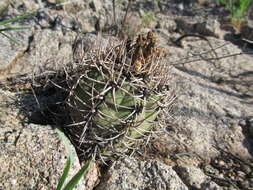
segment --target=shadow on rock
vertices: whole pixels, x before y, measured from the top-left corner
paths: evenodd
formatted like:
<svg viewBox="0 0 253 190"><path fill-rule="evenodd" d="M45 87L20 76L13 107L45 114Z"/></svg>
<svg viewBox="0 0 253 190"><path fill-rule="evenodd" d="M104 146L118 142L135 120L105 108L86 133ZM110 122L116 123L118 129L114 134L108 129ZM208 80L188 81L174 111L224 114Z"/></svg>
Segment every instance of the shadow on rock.
<svg viewBox="0 0 253 190"><path fill-rule="evenodd" d="M227 95L236 97L245 100L241 102L247 104L252 104L253 102L247 101L253 98L253 94L251 95L252 90L250 89L253 83L253 73L249 71L250 72L243 72L237 75L238 76L233 76L232 79L225 79L221 77L217 78L211 76L207 76L199 72L182 67L177 66L176 68L179 70L184 72L190 75L195 76L208 81L213 82L219 85L226 85L233 89L237 91L238 93L233 92L223 88L215 87L204 84L199 83L199 85L208 88L212 89L221 93L223 93Z"/></svg>

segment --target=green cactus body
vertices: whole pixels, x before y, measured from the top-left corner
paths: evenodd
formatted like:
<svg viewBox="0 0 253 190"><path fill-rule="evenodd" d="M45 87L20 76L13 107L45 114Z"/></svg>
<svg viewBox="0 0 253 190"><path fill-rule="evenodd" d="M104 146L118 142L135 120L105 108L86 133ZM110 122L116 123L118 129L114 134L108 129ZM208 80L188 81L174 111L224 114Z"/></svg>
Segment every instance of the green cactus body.
<svg viewBox="0 0 253 190"><path fill-rule="evenodd" d="M153 87L153 83L148 81L145 77L133 74L129 70L129 65L115 62L116 53L106 57L101 61L93 61L87 66L85 74L79 77L74 88L72 88L68 101L70 108L70 115L74 123L68 127L70 132L72 137L77 137L73 140L80 144L80 151L82 151L85 158L88 159L95 154L102 156L108 156L119 153L125 153L131 148L135 148L140 142L142 137L149 132L151 132L158 114L160 110L159 103L163 96Z"/></svg>

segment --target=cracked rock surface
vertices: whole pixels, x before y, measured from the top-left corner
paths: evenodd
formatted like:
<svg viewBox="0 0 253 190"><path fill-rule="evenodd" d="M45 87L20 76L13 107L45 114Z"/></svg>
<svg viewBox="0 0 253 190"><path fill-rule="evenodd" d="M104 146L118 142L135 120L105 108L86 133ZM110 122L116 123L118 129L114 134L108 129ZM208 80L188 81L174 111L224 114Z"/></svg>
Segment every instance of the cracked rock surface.
<svg viewBox="0 0 253 190"><path fill-rule="evenodd" d="M120 189L124 190L135 189L141 190L148 189L165 190L163 189L184 190L188 190L187 186L183 183L171 166L168 166L160 162L156 161L138 161L132 158L127 157L114 163L108 172L104 182L101 182L97 189L102 190L102 189L107 190L115 190Z"/></svg>
<svg viewBox="0 0 253 190"><path fill-rule="evenodd" d="M0 190L23 189L55 189L64 168L67 158L67 154L64 143L60 139L57 134L52 128L51 126L45 125L28 124L23 120L24 118L17 107L18 107L14 100L17 100L18 94L7 92L0 90L0 150L0 160L1 164L0 171ZM70 174L68 180L80 169L80 165L76 153L73 151L74 159L74 164L70 171ZM83 189L83 183L80 183L76 189Z"/></svg>

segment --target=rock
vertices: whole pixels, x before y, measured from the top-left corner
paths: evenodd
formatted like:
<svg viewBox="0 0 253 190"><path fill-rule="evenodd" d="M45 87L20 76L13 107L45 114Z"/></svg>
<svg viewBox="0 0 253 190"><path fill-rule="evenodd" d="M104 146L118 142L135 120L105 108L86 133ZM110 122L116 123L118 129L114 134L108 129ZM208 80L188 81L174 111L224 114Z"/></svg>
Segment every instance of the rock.
<svg viewBox="0 0 253 190"><path fill-rule="evenodd" d="M192 166L185 165L181 165L182 166L175 167L177 168L176 170L178 174L183 181L185 183L192 188L202 190L222 190L222 188L215 183L216 182L211 181L210 177L206 176L199 168Z"/></svg>
<svg viewBox="0 0 253 190"><path fill-rule="evenodd" d="M177 25L177 29L184 33L188 34L192 34L192 33L201 35L206 36L210 36L222 38L225 34L224 31L221 30L220 25L218 21L213 19L207 19L202 21L200 20L195 20L191 21L188 17L180 17L176 19L175 20L175 21Z"/></svg>
<svg viewBox="0 0 253 190"><path fill-rule="evenodd" d="M177 26L174 18L172 17L171 19L171 16L167 16L162 14L157 14L156 17L158 24L159 27L157 28L160 28L164 30L166 30L170 32L172 32L176 30Z"/></svg>
<svg viewBox="0 0 253 190"><path fill-rule="evenodd" d="M77 2L79 1L65 5L64 8L64 12L57 12L56 14L62 18L62 23L66 26L71 26L71 28L83 33L88 33L95 32L95 26L99 19L104 19L106 13L105 9L100 9L103 7L99 7L100 2L95 3L95 1L93 2L89 5L88 2Z"/></svg>
<svg viewBox="0 0 253 190"><path fill-rule="evenodd" d="M31 33L28 31L24 31L20 32L14 31L16 32L7 32L10 34L12 33L14 38L19 41L22 42L18 45L6 38L1 36L0 40L0 44L6 48L1 48L0 55L2 58L2 60L0 64L0 72L1 76L0 79L3 79L4 77L12 72L12 68L14 68L17 64L17 62L21 56L22 57L25 53L25 52L28 47L28 39Z"/></svg>
<svg viewBox="0 0 253 190"><path fill-rule="evenodd" d="M168 166L157 161L138 161L132 158L126 157L114 163L106 175L107 177L101 182L97 188L99 190L117 190L119 189L124 190L133 189L138 190L149 189L162 190L166 189L181 190L188 190L187 186L183 183L177 175L177 173L173 170L171 166Z"/></svg>
<svg viewBox="0 0 253 190"><path fill-rule="evenodd" d="M21 60L20 58L20 65L24 65L24 63L30 63L31 67L32 68L45 67L58 68L63 66L71 62L72 60L72 45L74 41L76 34L73 32L63 32L60 30L53 31L49 29L43 29L45 30L37 31L36 33L33 37L33 42L31 42L30 47L30 52L25 55ZM28 64L26 67L26 73L27 71Z"/></svg>
<svg viewBox="0 0 253 190"><path fill-rule="evenodd" d="M11 40L1 34L0 41L1 46L5 48L1 48L0 53L1 58L0 69L0 79L3 78L3 75L7 75L16 64L18 59L23 56L28 47L29 38L32 36L32 32L29 28L25 30L5 31L4 34L9 36L14 40ZM26 23L24 22L18 22L20 23L11 25L12 27L25 26L30 26ZM2 19L6 19L10 18L6 16L7 17Z"/></svg>
<svg viewBox="0 0 253 190"><path fill-rule="evenodd" d="M64 143L60 139L52 127L25 123L24 118L15 104L12 99L17 98L16 94L1 90L0 95L0 126L1 124L0 133L0 161L2 165L0 171L0 189L55 189L59 181L59 177L61 176L66 163L67 154ZM78 171L80 169L80 165L76 153L73 151L74 158L74 162L70 170L70 174L67 180L69 181ZM84 184L82 181L76 189L82 189Z"/></svg>
<svg viewBox="0 0 253 190"><path fill-rule="evenodd" d="M33 41L29 45L29 51L23 53L15 62L14 66L11 62L12 67L8 74L10 75L21 74L26 73L39 72L41 68L52 68L56 69L62 67L68 63L70 63L72 59L72 44L74 41L74 33L67 33L65 36L62 31L53 31L48 29L44 29L35 33L33 37Z"/></svg>
<svg viewBox="0 0 253 190"><path fill-rule="evenodd" d="M99 182L100 180L99 178L101 177L100 172L100 170L97 164L95 163L94 163L90 166L89 170L86 175L85 180L85 190L93 190Z"/></svg>
<svg viewBox="0 0 253 190"><path fill-rule="evenodd" d="M250 187L253 187L253 178L250 178Z"/></svg>
<svg viewBox="0 0 253 190"><path fill-rule="evenodd" d="M76 3L71 3L66 5L65 10L44 9L42 12L38 13L36 17L31 17L33 18L18 22L16 25L32 26L30 30L18 31L7 32L21 43L18 45L5 38L1 38L0 42L6 47L1 49L0 54L4 58L0 65L0 73L1 75L0 80L18 74L29 73L38 71L42 68L46 67L57 68L58 66L62 66L72 61L72 46L77 34L77 33L72 30L80 30L83 32L88 32L95 31L94 26L98 16L89 9L87 9L86 3L82 3L78 7ZM34 9L42 8L43 3L39 2L30 2L30 0L25 0L27 1L14 3L14 6L8 9L8 14L12 17L26 13L26 11L22 12L18 7L22 7L29 12Z"/></svg>
<svg viewBox="0 0 253 190"><path fill-rule="evenodd" d="M98 22L102 30L108 23L112 24L112 4L109 0L104 0L101 2L96 0L90 1L93 4L96 11L93 11L89 6L89 2L78 1L62 5L63 9L58 9L53 6L47 8L48 4L59 2L57 1L36 1L26 0L24 1L15 1L8 9L6 15L6 19L12 17L36 10L40 8L44 8L42 12L37 13L34 17L18 22L17 25L31 26L31 29L22 31L16 31L8 32L16 39L21 42L20 45L15 44L5 38L1 38L0 42L6 47L1 49L0 54L3 59L0 65L0 72L1 76L0 79L5 79L10 76L26 73L37 72L42 68L48 67L55 68L62 66L72 61L72 46L78 33L93 33L99 30L95 26ZM122 16L122 11L119 11Z"/></svg>
<svg viewBox="0 0 253 190"><path fill-rule="evenodd" d="M195 153L208 161L211 158L217 156L218 152L214 146L227 147L231 153L238 156L243 159L252 159L252 140L244 134L244 129L239 125L239 121L244 118L248 118L253 115L253 107L249 106L252 102L252 97L251 92L253 92L252 85L249 84L252 79L252 75L250 75L252 55L241 55L215 61L204 61L204 59L214 57L213 53L207 54L203 54L203 59L198 58L199 52L208 52L211 48L205 41L194 38L186 40L184 48L173 47L162 44L167 51L167 56L168 62L175 67L171 69L170 76L170 84L174 84L174 92L177 97L177 101L174 105L174 109L169 109L165 115L170 125L176 133L162 134L165 137L159 136L160 139L167 139L168 144L172 139L177 139L179 150L182 145L188 147L188 151ZM215 50L218 57L232 54L238 52L242 52L239 48L232 44L228 44L223 40L210 37L209 40L213 47L222 47ZM219 75L224 79L221 83L216 83L212 81L213 76ZM246 91L239 91L235 89L235 84L239 85ZM168 41L162 38L161 41Z"/></svg>
<svg viewBox="0 0 253 190"><path fill-rule="evenodd" d="M242 168L242 171L248 175L250 174L251 170L250 166L246 165L242 165L241 170Z"/></svg>

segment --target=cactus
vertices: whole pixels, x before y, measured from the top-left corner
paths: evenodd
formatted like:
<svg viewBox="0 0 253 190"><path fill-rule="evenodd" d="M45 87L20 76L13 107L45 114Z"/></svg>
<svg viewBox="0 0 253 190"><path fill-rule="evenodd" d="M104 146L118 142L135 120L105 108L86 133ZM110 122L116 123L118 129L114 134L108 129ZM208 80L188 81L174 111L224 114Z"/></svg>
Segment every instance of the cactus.
<svg viewBox="0 0 253 190"><path fill-rule="evenodd" d="M156 47L157 41L154 33L150 32L146 35L139 35L135 43L129 43L122 42L116 46L103 49L96 49L90 52L84 60L82 64L82 74L75 78L67 101L72 122L66 128L71 137L72 142L77 145L79 152L83 159L87 160L94 156L105 160L113 155L123 154L135 149L141 143L144 136L152 131L157 116L161 109L161 104L166 96L162 90L166 81L166 71L165 66L161 61L164 55L163 50Z"/></svg>

